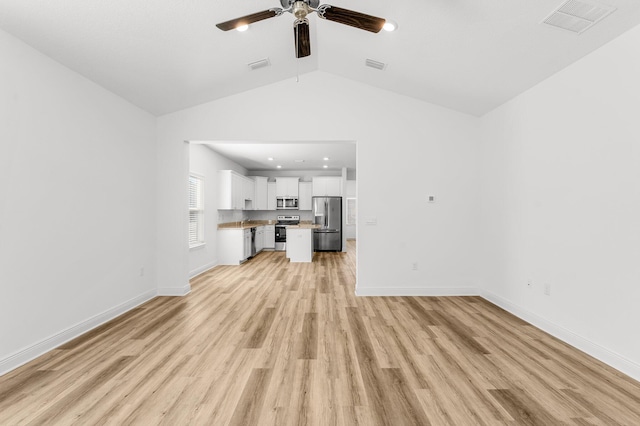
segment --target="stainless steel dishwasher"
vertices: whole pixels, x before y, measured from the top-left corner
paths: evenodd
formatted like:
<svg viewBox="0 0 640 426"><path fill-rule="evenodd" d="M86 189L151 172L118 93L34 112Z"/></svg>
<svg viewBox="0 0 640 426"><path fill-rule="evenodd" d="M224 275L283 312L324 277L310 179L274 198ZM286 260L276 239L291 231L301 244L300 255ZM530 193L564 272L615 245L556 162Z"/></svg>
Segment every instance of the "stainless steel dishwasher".
<svg viewBox="0 0 640 426"><path fill-rule="evenodd" d="M251 253L250 257L251 257L255 256L257 251L256 248L256 233L257 229L256 227L252 227L251 230Z"/></svg>

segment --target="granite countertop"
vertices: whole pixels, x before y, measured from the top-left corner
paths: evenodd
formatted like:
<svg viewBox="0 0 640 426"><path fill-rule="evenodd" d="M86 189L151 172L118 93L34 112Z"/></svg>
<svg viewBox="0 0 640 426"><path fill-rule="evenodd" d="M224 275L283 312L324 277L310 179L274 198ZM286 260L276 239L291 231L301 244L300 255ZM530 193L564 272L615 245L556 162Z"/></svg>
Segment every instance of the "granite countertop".
<svg viewBox="0 0 640 426"><path fill-rule="evenodd" d="M316 224L308 223L302 223L298 225L291 225L287 228L292 229L318 229L322 226Z"/></svg>
<svg viewBox="0 0 640 426"><path fill-rule="evenodd" d="M275 225L276 221L274 220L257 220L253 221L242 221L230 222L218 224L218 230L231 229L248 229L254 227L269 225Z"/></svg>

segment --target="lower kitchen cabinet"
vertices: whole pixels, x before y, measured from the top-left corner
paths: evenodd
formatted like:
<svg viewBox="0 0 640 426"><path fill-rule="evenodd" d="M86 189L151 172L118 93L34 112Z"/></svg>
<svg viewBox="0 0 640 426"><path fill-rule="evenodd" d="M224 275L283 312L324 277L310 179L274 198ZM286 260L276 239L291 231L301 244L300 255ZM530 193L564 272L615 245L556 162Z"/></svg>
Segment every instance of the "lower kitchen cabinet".
<svg viewBox="0 0 640 426"><path fill-rule="evenodd" d="M291 227L287 229L286 257L290 259L290 262L312 262L314 250L313 243L313 230L308 228L299 228Z"/></svg>
<svg viewBox="0 0 640 426"><path fill-rule="evenodd" d="M256 238L255 242L256 246L256 253L258 253L262 251L265 247L265 226L258 226L256 229Z"/></svg>
<svg viewBox="0 0 640 426"><path fill-rule="evenodd" d="M271 250L275 249L275 225L265 225L264 228L264 248L267 249L271 249Z"/></svg>
<svg viewBox="0 0 640 426"><path fill-rule="evenodd" d="M238 265L250 257L251 253L251 232L250 228L245 229L218 229L218 264L223 265Z"/></svg>

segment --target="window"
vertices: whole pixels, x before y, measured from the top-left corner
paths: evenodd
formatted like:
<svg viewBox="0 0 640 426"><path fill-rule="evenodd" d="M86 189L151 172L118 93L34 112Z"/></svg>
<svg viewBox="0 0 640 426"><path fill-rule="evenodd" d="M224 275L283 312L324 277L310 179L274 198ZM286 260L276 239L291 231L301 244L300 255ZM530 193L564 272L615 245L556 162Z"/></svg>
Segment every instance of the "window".
<svg viewBox="0 0 640 426"><path fill-rule="evenodd" d="M356 199L357 198L347 198L346 215L346 225L356 225L357 210Z"/></svg>
<svg viewBox="0 0 640 426"><path fill-rule="evenodd" d="M194 247L204 244L204 219L203 196L203 180L201 177L191 174L189 177L189 232L188 230L189 247Z"/></svg>

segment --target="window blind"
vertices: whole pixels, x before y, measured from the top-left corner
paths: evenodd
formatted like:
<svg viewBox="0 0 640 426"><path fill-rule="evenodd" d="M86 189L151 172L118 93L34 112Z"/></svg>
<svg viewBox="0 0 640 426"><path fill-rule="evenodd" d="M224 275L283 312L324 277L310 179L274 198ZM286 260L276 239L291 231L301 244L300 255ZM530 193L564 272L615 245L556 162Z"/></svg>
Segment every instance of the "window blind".
<svg viewBox="0 0 640 426"><path fill-rule="evenodd" d="M203 191L203 179L194 175L189 175L189 217L188 236L189 246L192 246L204 243L204 230Z"/></svg>

